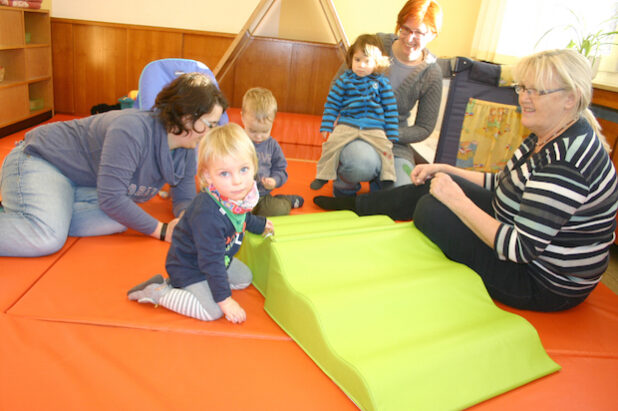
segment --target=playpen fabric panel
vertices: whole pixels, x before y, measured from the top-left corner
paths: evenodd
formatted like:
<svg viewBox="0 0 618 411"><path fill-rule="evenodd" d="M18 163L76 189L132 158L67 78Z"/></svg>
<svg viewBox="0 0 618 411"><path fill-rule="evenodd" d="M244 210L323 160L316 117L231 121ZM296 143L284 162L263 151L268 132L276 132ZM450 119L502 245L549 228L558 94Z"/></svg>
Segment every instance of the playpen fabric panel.
<svg viewBox="0 0 618 411"><path fill-rule="evenodd" d="M515 151L529 132L521 123L521 115L517 106L496 103L470 98L466 108L465 117L463 121L456 163L457 167L487 172L498 172L502 170Z"/></svg>
<svg viewBox="0 0 618 411"><path fill-rule="evenodd" d="M451 61L451 66L442 63L443 75L451 79L445 109L435 156L435 162L456 165L463 123L470 98L508 105L517 105L517 95L511 86L499 86L505 79L501 76L502 66L494 64L475 61L462 57L457 57Z"/></svg>

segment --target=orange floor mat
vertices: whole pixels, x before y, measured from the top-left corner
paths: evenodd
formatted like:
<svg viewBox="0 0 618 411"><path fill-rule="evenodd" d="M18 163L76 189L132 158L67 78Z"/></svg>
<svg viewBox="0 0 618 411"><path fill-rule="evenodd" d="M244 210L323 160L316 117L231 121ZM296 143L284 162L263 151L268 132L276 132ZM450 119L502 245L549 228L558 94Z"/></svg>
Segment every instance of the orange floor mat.
<svg viewBox="0 0 618 411"><path fill-rule="evenodd" d="M0 348L0 387L0 409L5 410L246 410L353 410L354 405L292 341L282 341L198 335L50 322L26 319L0 314L1 343Z"/></svg>
<svg viewBox="0 0 618 411"><path fill-rule="evenodd" d="M263 298L253 287L233 293L248 311L248 322L237 327L224 320L206 323L177 315L161 308L126 301L126 289L163 269L167 245L130 231L119 235L91 238L70 238L62 251L50 256L31 259L0 258L0 387L0 409L216 409L306 409L343 410L356 408L345 395L263 311ZM484 410L556 409L567 410L614 410L618 378L618 297L602 283L585 302L568 312L547 314L502 308L523 316L535 327L548 354L562 366L562 370L473 407ZM299 194L305 198L305 205L292 214L322 211L312 204L312 196L332 193L331 183L316 192L307 188L315 173L315 161L290 160L294 158L316 160L320 153L319 117L278 113L272 134L279 139L289 161L289 181L274 193ZM142 206L158 218L171 219L170 201L157 197ZM23 137L22 132L0 139L0 159L5 156L17 140ZM230 118L239 122L238 110L231 109ZM72 118L57 115L54 120Z"/></svg>
<svg viewBox="0 0 618 411"><path fill-rule="evenodd" d="M63 248L53 255L29 259L12 257L0 257L0 312L4 312L10 308L14 303L34 285L36 281L44 275L46 271L62 258L64 254L75 242L76 238L69 238Z"/></svg>
<svg viewBox="0 0 618 411"><path fill-rule="evenodd" d="M57 321L161 330L185 331L193 333L237 335L249 337L289 340L289 338L263 311L263 298L252 285L248 290L233 291L233 296L250 314L247 321L239 326L226 321L203 322L176 314L163 308L156 308L150 304L137 304L127 299L126 290L158 273L165 273L164 263L168 247L166 243L139 235L133 235L127 234L79 239L43 276L7 313L12 315Z"/></svg>

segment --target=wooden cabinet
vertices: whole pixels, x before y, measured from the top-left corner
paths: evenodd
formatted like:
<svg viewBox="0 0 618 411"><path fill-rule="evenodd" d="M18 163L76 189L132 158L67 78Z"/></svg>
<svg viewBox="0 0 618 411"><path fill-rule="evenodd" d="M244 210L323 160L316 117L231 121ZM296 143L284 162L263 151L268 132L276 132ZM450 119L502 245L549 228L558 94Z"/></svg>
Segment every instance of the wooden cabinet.
<svg viewBox="0 0 618 411"><path fill-rule="evenodd" d="M51 116L54 110L52 71L50 21L49 11L0 6L0 78L4 72L3 78L0 82L0 133L11 126L47 113Z"/></svg>

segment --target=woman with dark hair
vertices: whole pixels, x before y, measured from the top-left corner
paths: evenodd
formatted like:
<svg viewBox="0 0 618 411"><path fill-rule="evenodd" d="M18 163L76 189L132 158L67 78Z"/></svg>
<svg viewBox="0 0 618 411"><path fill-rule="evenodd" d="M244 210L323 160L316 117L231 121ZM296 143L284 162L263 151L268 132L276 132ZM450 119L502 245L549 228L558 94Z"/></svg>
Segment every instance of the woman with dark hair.
<svg viewBox="0 0 618 411"><path fill-rule="evenodd" d="M124 110L108 112L80 119L43 125L26 133L24 140L8 154L2 168L1 190L3 207L0 211L0 256L39 256L54 253L65 244L67 236L86 236L105 235L124 231L128 227L147 235L169 242L179 216L196 195L195 175L196 165L195 147L208 130L216 125L227 106L224 96L208 77L197 73L188 73L178 77L159 93L152 111ZM159 221L136 204L152 199L166 182L170 185L175 218L168 223Z"/></svg>
<svg viewBox="0 0 618 411"><path fill-rule="evenodd" d="M390 58L391 64L387 74L397 101L399 139L393 143L392 153L394 157L396 177L394 187L411 183L407 170L414 168L414 153L410 145L424 140L430 136L437 122L442 94L442 74L436 58L427 48L428 44L437 37L442 25L442 9L435 0L409 0L404 5L398 15L394 34L378 33L386 55ZM336 179L333 184L335 196L353 196L359 190L363 181L368 181L372 191L383 188L379 180L382 165L381 158L370 144L360 139L356 139L345 146L341 151ZM417 106L416 115L412 125L408 122L412 109ZM339 74L346 68L342 68Z"/></svg>

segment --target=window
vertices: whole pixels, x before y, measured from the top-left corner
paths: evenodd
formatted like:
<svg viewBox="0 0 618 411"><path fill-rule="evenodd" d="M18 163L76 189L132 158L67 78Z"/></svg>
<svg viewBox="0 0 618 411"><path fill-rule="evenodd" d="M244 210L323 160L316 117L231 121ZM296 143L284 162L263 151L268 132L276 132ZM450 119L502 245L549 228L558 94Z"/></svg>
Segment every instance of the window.
<svg viewBox="0 0 618 411"><path fill-rule="evenodd" d="M616 31L616 20L608 22L609 17L618 15L618 1L612 0L482 0L472 50L472 57L504 64L512 64L520 57L545 49L566 47L573 35L573 31L563 29L567 25L573 25L589 32L595 32L599 30ZM618 72L618 46L605 46L601 54L609 56L603 58L600 71Z"/></svg>

